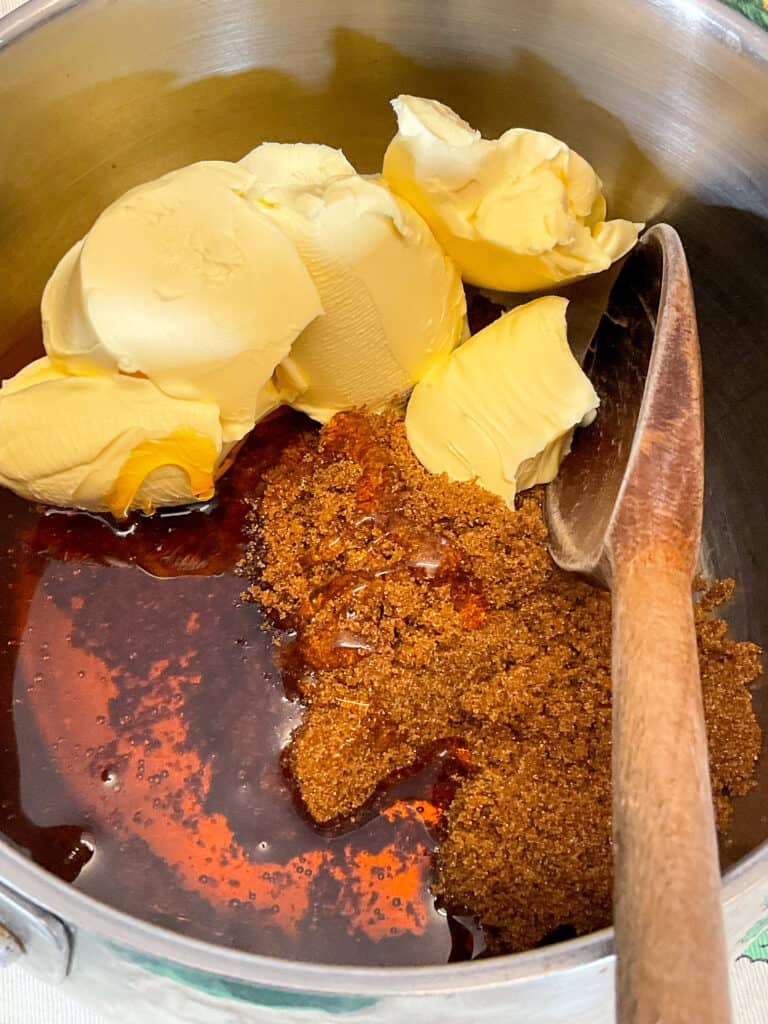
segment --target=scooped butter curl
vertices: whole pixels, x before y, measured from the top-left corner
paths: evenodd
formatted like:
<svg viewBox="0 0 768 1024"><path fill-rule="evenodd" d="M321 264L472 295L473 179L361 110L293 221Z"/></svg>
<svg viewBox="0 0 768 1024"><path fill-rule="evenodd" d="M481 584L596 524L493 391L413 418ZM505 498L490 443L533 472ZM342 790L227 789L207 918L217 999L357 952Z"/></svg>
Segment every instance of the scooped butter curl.
<svg viewBox="0 0 768 1024"><path fill-rule="evenodd" d="M304 329L274 375L281 396L294 407L325 423L339 410L363 405L374 410L403 395L466 336L466 302L458 270L434 237L429 227L408 203L394 195L380 178L360 177L341 152L322 145L264 143L241 161L253 179L248 198L292 240L319 293L324 312Z"/></svg>
<svg viewBox="0 0 768 1024"><path fill-rule="evenodd" d="M547 133L512 128L495 140L487 140L448 107L438 101L403 95L392 101L399 129L386 151L382 173L394 192L408 200L426 220L469 284L503 291L522 292L541 290L605 270L633 246L643 225L623 220L606 221L606 205L600 180L588 162Z"/></svg>
<svg viewBox="0 0 768 1024"><path fill-rule="evenodd" d="M406 433L413 452L430 472L446 474L452 480L476 480L481 486L503 498L512 507L516 491L553 480L569 447L574 426L591 420L600 400L571 352L567 341L566 314L567 300L551 295L512 309L471 338L415 387L406 411Z"/></svg>
<svg viewBox="0 0 768 1024"><path fill-rule="evenodd" d="M51 505L110 513L119 518L136 508L149 513L158 507L208 499L213 495L215 478L230 445L223 443L218 407L212 403L170 398L147 379L115 374L70 375L44 356L23 369L0 389L0 483L26 498Z"/></svg>
<svg viewBox="0 0 768 1024"><path fill-rule="evenodd" d="M270 379L277 364L287 355L295 338L322 310L318 293L291 240L245 196L252 178L242 166L222 162L196 163L129 191L101 213L88 234L63 257L47 286L41 302L45 351L70 373L91 373L93 369L143 375L169 397L214 403L219 407L224 441L234 441L244 436L262 416L281 402Z"/></svg>

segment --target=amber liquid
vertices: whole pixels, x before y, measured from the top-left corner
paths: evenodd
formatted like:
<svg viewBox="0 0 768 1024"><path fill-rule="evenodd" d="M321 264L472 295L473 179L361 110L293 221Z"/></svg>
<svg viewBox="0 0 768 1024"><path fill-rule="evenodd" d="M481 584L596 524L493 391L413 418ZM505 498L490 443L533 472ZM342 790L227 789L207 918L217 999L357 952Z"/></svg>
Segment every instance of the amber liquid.
<svg viewBox="0 0 768 1024"><path fill-rule="evenodd" d="M274 630L266 629L259 607L240 599L246 582L235 571L243 546L248 503L286 443L311 427L305 418L286 414L255 430L209 506L148 519L139 516L123 526L85 515L45 511L0 490L0 583L5 593L0 620L0 832L41 866L114 907L173 930L253 952L305 960L355 964L419 964L467 958L483 952L482 934L473 921L436 908L430 891L435 843L434 815L448 800L440 759L392 785L360 818L329 831L317 830L304 814L281 764L281 753L302 716L301 704L287 696L275 658Z"/></svg>
<svg viewBox="0 0 768 1024"><path fill-rule="evenodd" d="M303 416L283 415L255 429L209 505L120 524L92 516L41 510L0 488L0 584L6 595L0 611L0 833L44 868L114 907L177 931L245 950L296 959L354 964L437 963L483 955L484 937L474 918L436 907L430 891L438 819L452 796L443 755L387 787L363 813L331 830L318 830L303 811L282 765L282 754L303 711L278 664L274 630L255 605L240 598L246 582L237 574L249 505L284 446L312 427ZM23 339L0 360L0 376L9 377L41 350L39 337ZM475 332L498 315L498 307L475 295L469 311Z"/></svg>

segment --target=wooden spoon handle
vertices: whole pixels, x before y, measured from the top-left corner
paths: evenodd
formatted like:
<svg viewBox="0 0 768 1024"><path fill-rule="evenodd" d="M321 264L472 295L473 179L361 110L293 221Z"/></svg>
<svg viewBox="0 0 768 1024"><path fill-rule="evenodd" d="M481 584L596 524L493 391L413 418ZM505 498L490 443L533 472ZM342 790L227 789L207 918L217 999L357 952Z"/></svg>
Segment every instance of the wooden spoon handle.
<svg viewBox="0 0 768 1024"><path fill-rule="evenodd" d="M620 1024L726 1024L730 1019L728 981L720 891L720 879L689 574L676 565L675 553L643 552L613 573L613 764L614 911L617 949L617 1014Z"/></svg>

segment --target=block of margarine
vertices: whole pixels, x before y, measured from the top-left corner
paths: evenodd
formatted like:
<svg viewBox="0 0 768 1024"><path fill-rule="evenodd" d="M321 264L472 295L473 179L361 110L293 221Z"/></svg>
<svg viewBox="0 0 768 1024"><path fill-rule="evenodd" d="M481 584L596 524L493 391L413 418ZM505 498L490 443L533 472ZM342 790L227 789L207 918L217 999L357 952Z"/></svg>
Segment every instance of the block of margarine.
<svg viewBox="0 0 768 1024"><path fill-rule="evenodd" d="M549 295L513 309L479 332L427 375L414 389L406 413L407 438L414 453L427 469L459 481L474 480L512 505L517 491L553 480L569 447L573 427L591 421L599 401L590 382L571 353L567 339L565 299Z"/></svg>
<svg viewBox="0 0 768 1024"><path fill-rule="evenodd" d="M304 329L279 367L275 379L283 399L323 423L340 410L362 406L376 410L405 393L466 336L466 302L458 270L435 239L429 227L407 202L393 195L381 178L360 177L341 152L322 145L263 143L241 161L253 181L248 194L254 203L295 245L319 293L324 312Z"/></svg>
<svg viewBox="0 0 768 1024"><path fill-rule="evenodd" d="M212 497L217 471L230 446L223 442L218 407L213 403L168 397L148 379L96 371L90 375L72 376L44 357L27 366L0 389L0 483L23 497L51 505L111 513L119 518L134 508L149 512L160 506L182 504Z"/></svg>
<svg viewBox="0 0 768 1024"><path fill-rule="evenodd" d="M562 142L543 132L511 128L496 140L487 140L445 105L434 100L403 95L392 101L399 127L384 156L383 174L393 191L409 201L429 224L440 242L457 263L464 279L475 285L503 291L521 292L541 290L604 270L633 247L642 225L623 220L606 221L606 205L600 180L590 165Z"/></svg>
<svg viewBox="0 0 768 1024"><path fill-rule="evenodd" d="M242 166L223 162L196 163L133 189L106 208L85 237L63 257L43 293L42 310L45 351L69 373L91 373L94 369L145 376L169 397L214 403L219 407L224 441L234 441L244 436L261 416L280 403L270 379L277 364L287 355L295 338L322 310L318 293L291 240L258 207L244 198L252 179Z"/></svg>

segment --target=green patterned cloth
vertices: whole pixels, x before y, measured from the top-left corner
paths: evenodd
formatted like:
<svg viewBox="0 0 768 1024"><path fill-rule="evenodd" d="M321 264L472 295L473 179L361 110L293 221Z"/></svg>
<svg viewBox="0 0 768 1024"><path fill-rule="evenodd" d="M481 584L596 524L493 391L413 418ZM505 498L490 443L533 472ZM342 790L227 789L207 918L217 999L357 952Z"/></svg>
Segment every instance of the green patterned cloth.
<svg viewBox="0 0 768 1024"><path fill-rule="evenodd" d="M739 11L756 23L767 29L768 29L768 0L724 0L728 5Z"/></svg>

